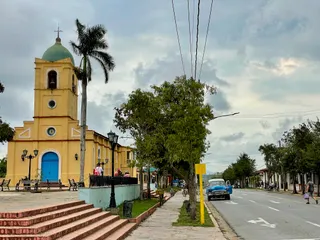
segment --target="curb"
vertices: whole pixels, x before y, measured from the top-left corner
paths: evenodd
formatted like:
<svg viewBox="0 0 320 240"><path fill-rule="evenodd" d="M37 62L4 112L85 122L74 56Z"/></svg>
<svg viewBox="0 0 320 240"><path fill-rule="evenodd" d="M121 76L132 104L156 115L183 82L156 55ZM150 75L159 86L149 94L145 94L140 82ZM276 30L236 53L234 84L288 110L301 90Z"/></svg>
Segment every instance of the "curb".
<svg viewBox="0 0 320 240"><path fill-rule="evenodd" d="M218 230L219 228L219 232L223 233L222 232L220 228L219 225L213 215L211 211L207 205L207 203L208 202L204 201L204 204L210 217L210 218L212 221L214 225Z"/></svg>

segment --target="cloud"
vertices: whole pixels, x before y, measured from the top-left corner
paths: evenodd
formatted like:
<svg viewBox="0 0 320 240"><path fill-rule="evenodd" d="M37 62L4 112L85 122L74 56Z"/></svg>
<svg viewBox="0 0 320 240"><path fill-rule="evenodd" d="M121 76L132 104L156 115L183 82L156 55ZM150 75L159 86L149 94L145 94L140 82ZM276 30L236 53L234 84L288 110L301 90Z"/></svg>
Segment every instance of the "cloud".
<svg viewBox="0 0 320 240"><path fill-rule="evenodd" d="M241 132L237 133L234 134L221 137L219 138L223 141L229 142L236 141L242 139L245 135L245 133Z"/></svg>

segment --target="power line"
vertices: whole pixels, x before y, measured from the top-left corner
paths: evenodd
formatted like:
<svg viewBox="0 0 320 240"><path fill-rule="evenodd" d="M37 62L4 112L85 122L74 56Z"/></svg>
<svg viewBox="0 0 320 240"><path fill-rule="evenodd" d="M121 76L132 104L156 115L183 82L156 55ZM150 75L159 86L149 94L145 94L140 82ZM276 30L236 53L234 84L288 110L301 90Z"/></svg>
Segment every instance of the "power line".
<svg viewBox="0 0 320 240"><path fill-rule="evenodd" d="M180 39L178 29L175 10L174 4L174 0L172 0L172 7L174 18L176 31L178 44L179 46L180 55L181 59L182 66L184 74L185 75L186 75L185 71L184 60L183 62L183 57L181 49Z"/></svg>
<svg viewBox="0 0 320 240"><path fill-rule="evenodd" d="M203 50L201 63L200 68L199 75L199 79L201 78L202 68L203 66L205 53L206 49L207 41L210 25L212 12L214 0L211 1L210 11L208 19L208 21L206 33L204 48Z"/></svg>
<svg viewBox="0 0 320 240"><path fill-rule="evenodd" d="M197 71L197 60L198 50L198 46L199 30L199 26L200 10L200 2L202 1L198 0L198 4L197 19L197 24L196 39L196 45L195 60L195 66L194 79L196 79L197 73L196 75Z"/></svg>
<svg viewBox="0 0 320 240"><path fill-rule="evenodd" d="M188 9L188 18L189 34L189 40L190 52L190 56L191 62L190 60L191 66L191 76L193 76L193 61L192 46L192 36L194 35L191 35L191 30L190 15L190 0L187 1Z"/></svg>
<svg viewBox="0 0 320 240"><path fill-rule="evenodd" d="M286 117L298 117L302 114L307 115L315 114L316 113L320 113L320 109L318 109L316 110L295 112L281 113L275 113L260 115L249 115L247 116L243 115L238 117L234 117L234 118L243 119L272 119Z"/></svg>

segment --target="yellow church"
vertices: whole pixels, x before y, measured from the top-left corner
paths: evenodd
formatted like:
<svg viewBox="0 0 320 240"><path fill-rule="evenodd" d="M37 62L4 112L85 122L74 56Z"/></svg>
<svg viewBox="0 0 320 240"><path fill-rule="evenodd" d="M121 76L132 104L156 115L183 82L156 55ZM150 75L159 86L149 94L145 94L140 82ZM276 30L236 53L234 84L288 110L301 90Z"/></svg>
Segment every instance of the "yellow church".
<svg viewBox="0 0 320 240"><path fill-rule="evenodd" d="M28 156L31 154L34 158L31 159L30 178L44 181L57 182L61 180L63 184L68 185L68 179L79 180L80 170L80 130L78 118L78 80L74 72L74 57L62 44L58 34L55 44L47 49L41 58L35 58L34 103L34 114L33 121L23 121L23 127L16 127L14 139L8 143L7 164L7 172L6 179L11 179L11 185L15 185L21 178L28 177L29 167L29 158L24 158L23 154ZM98 162L104 163L104 175L111 175L111 146L107 137L87 128L86 137L85 178L85 185L88 186L89 181L89 177ZM136 169L131 167L131 162L134 158L134 152L132 148L118 144L115 150L115 170L120 168L122 172L128 171L133 178L136 174Z"/></svg>

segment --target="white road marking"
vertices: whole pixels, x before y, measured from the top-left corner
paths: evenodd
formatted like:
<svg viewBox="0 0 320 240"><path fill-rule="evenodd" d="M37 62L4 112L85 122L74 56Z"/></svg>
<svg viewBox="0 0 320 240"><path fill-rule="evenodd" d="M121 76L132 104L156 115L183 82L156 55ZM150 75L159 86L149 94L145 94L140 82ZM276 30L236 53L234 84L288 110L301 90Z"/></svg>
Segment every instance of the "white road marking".
<svg viewBox="0 0 320 240"><path fill-rule="evenodd" d="M259 225L262 226L272 228L276 228L276 224L271 224L269 223L265 220L260 217L259 216L258 220L250 220L247 222L255 224L260 223L264 223Z"/></svg>
<svg viewBox="0 0 320 240"><path fill-rule="evenodd" d="M320 225L309 221L305 221L308 223L317 227L320 227Z"/></svg>
<svg viewBox="0 0 320 240"><path fill-rule="evenodd" d="M238 204L238 203L231 201L227 202L224 203L229 204L233 205Z"/></svg>
<svg viewBox="0 0 320 240"><path fill-rule="evenodd" d="M242 195L246 196L248 194L242 193Z"/></svg>
<svg viewBox="0 0 320 240"><path fill-rule="evenodd" d="M276 211L280 211L278 209L270 207L267 207L270 209Z"/></svg>
<svg viewBox="0 0 320 240"><path fill-rule="evenodd" d="M252 200L248 200L251 201L249 202L256 203L256 202Z"/></svg>
<svg viewBox="0 0 320 240"><path fill-rule="evenodd" d="M233 196L236 198L243 199L243 197L239 196Z"/></svg>
<svg viewBox="0 0 320 240"><path fill-rule="evenodd" d="M277 204L281 203L276 201L271 200L268 200L271 202Z"/></svg>

